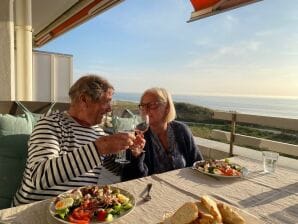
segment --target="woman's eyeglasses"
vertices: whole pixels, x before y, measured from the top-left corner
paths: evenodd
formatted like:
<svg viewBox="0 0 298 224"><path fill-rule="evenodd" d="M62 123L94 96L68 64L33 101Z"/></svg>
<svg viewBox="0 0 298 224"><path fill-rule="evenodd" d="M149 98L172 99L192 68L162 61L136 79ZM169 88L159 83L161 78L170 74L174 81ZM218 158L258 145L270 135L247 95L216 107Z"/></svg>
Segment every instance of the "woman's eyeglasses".
<svg viewBox="0 0 298 224"><path fill-rule="evenodd" d="M157 109L160 105L165 104L165 102L157 101L156 102L152 102L145 104L140 104L138 105L139 109L144 111L145 110L152 110Z"/></svg>

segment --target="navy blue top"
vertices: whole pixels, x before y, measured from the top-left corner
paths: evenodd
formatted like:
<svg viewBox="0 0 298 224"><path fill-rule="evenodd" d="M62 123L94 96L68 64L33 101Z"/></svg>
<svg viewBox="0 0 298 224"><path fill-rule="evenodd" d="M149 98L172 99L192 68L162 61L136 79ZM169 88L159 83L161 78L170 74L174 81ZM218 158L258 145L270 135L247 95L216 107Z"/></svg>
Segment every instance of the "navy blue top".
<svg viewBox="0 0 298 224"><path fill-rule="evenodd" d="M122 173L122 179L123 181L146 176L154 174L168 171L181 168L192 166L195 161L198 161L203 159L202 155L196 145L192 134L189 128L183 122L173 121L168 124L168 131L169 149L165 150L155 134L149 130L143 134L146 141L145 147L144 148L145 152L136 158L130 155L131 159L131 163L124 166ZM126 153L130 153L128 149Z"/></svg>

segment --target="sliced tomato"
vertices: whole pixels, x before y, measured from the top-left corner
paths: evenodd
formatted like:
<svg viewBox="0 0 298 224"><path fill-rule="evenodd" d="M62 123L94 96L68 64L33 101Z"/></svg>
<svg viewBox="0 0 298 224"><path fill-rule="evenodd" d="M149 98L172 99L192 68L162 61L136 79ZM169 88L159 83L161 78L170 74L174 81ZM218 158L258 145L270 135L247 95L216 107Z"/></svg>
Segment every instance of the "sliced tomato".
<svg viewBox="0 0 298 224"><path fill-rule="evenodd" d="M83 209L79 207L75 209L74 210L71 215L72 215L72 217L78 220L89 221L90 221L92 214L93 213L89 210Z"/></svg>
<svg viewBox="0 0 298 224"><path fill-rule="evenodd" d="M233 176L234 174L234 170L230 168L229 168L225 170L225 175L229 176Z"/></svg>
<svg viewBox="0 0 298 224"><path fill-rule="evenodd" d="M67 217L69 218L68 219L71 224L89 224L90 222L90 220L86 221L88 220L79 220L75 218L71 215Z"/></svg>
<svg viewBox="0 0 298 224"><path fill-rule="evenodd" d="M226 173L227 169L223 167L219 168L219 169L222 173L224 175L228 175Z"/></svg>
<svg viewBox="0 0 298 224"><path fill-rule="evenodd" d="M97 220L100 221L105 221L105 220L107 216L107 212L104 210L99 210L97 216Z"/></svg>

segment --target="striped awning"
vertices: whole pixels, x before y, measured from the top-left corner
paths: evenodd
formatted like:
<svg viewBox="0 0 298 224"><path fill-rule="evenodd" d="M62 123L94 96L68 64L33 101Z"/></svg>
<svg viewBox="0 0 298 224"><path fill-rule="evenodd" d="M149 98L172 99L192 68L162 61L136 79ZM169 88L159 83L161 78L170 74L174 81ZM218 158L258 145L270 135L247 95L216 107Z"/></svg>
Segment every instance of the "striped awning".
<svg viewBox="0 0 298 224"><path fill-rule="evenodd" d="M190 22L210 16L220 13L243 6L260 1L263 1L261 0L190 0L191 3L194 9L188 22Z"/></svg>
<svg viewBox="0 0 298 224"><path fill-rule="evenodd" d="M34 47L39 47L62 34L83 23L95 16L107 10L125 0L57 0L32 0L32 15L33 37L33 43Z"/></svg>

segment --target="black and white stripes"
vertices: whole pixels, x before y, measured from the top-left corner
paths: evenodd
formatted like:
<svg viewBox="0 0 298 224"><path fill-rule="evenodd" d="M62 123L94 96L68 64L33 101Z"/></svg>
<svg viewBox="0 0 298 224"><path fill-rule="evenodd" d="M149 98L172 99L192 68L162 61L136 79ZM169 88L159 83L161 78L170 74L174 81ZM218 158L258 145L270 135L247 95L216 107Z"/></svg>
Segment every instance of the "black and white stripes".
<svg viewBox="0 0 298 224"><path fill-rule="evenodd" d="M96 126L89 128L80 125L65 113L56 113L46 117L42 118L35 127L29 141L28 157L22 183L15 196L13 201L13 205L23 204L45 199L56 195L73 188L91 184L109 184L119 181L120 178L101 165L101 159L97 151L94 141L99 137L105 135L102 129Z"/></svg>

